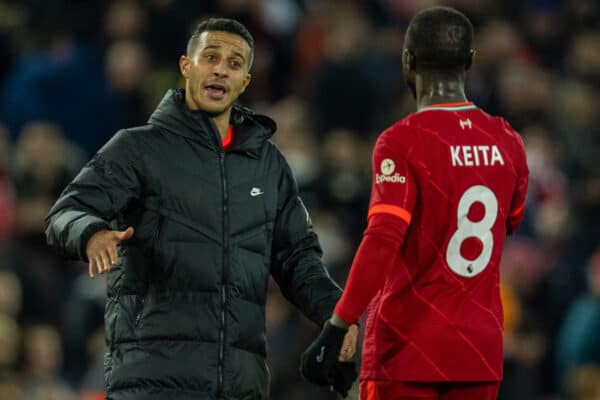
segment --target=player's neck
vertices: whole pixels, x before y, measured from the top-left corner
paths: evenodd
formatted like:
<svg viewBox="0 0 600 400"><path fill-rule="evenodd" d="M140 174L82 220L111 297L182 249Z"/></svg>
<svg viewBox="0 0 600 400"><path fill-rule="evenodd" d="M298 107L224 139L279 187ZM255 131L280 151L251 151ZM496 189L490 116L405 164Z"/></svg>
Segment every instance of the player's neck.
<svg viewBox="0 0 600 400"><path fill-rule="evenodd" d="M416 81L417 105L417 111L425 107L437 104L456 103L467 101L464 89L464 74L458 73L450 76L446 74L442 75L433 74L428 76L418 75Z"/></svg>

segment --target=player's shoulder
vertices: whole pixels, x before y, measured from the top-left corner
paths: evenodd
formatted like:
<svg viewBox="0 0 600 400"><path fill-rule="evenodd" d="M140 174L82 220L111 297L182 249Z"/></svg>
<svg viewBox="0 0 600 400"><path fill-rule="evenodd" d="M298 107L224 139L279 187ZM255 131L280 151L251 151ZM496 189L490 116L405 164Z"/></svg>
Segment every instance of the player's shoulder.
<svg viewBox="0 0 600 400"><path fill-rule="evenodd" d="M134 147L138 145L139 138L141 134L145 133L149 130L149 126L137 126L133 127L121 129L115 132L111 139L106 143L113 146L117 145L122 146L132 146Z"/></svg>
<svg viewBox="0 0 600 400"><path fill-rule="evenodd" d="M515 144L519 147L524 147L523 140L521 136L517 131L506 119L502 117L489 114L483 110L479 108L481 117L486 121L493 127L497 129L494 133Z"/></svg>
<svg viewBox="0 0 600 400"><path fill-rule="evenodd" d="M154 137L160 135L160 130L155 126L150 124L141 125L125 128L120 130L115 133L114 137L119 138L120 140L128 142L137 145L142 141L146 142L150 137Z"/></svg>
<svg viewBox="0 0 600 400"><path fill-rule="evenodd" d="M409 123L407 119L408 117L402 118L404 119L399 120L387 128L382 131L377 140L378 145L389 145L400 146L408 143L412 136L411 134L412 128Z"/></svg>

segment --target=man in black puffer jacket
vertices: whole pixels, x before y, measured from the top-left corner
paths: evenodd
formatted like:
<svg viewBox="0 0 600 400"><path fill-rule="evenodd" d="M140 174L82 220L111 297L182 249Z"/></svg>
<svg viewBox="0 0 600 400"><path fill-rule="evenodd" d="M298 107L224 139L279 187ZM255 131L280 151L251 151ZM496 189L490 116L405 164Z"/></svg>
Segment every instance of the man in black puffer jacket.
<svg viewBox="0 0 600 400"><path fill-rule="evenodd" d="M45 220L48 243L66 256L89 261L90 276L108 272L105 324L108 347L105 360L107 400L268 399L269 375L265 360L265 304L269 275L274 277L285 297L313 321L321 326L331 314L341 292L321 264L321 250L307 212L301 200L291 171L282 155L269 140L276 128L272 120L232 104L250 83L249 67L252 63L253 41L245 27L232 20L210 19L200 24L188 43L187 55L180 58L181 71L186 83L185 90L169 90L147 125L119 131L91 160L62 194ZM346 372L352 363L339 363L340 371L328 381L340 392L347 390L353 376ZM346 335L348 347L355 346L356 327Z"/></svg>

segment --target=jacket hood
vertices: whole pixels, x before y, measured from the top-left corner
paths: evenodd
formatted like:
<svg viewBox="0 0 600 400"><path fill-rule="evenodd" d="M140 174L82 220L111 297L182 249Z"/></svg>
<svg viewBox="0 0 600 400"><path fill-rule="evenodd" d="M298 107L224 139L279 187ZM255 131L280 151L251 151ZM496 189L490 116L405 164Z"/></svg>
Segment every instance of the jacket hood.
<svg viewBox="0 0 600 400"><path fill-rule="evenodd" d="M190 110L185 103L185 89L169 89L149 119L150 124L160 127L169 132L195 140L218 152L221 147L216 127L208 113L200 110ZM267 116L256 114L250 109L234 104L231 116L230 123L234 130L234 140L229 151L236 151L243 152L255 157L259 156L260 150L266 141L270 139L276 130L276 123Z"/></svg>

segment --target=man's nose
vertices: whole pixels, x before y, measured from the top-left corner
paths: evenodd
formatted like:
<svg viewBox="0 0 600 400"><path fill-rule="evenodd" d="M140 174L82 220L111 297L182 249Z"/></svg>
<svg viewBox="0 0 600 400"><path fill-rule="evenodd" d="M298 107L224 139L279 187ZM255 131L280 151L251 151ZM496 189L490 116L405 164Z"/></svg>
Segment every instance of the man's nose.
<svg viewBox="0 0 600 400"><path fill-rule="evenodd" d="M217 76L227 76L228 73L227 64L226 60L221 60L213 66L213 73Z"/></svg>

